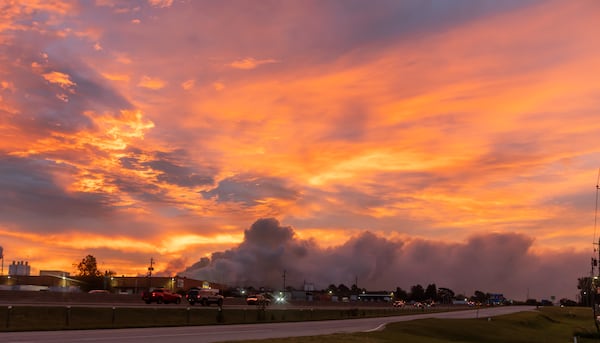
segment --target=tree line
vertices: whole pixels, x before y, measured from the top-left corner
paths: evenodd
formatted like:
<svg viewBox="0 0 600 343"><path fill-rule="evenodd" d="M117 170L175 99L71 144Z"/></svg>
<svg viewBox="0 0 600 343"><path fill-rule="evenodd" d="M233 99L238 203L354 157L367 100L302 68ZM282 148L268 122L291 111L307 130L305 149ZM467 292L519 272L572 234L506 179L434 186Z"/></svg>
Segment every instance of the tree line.
<svg viewBox="0 0 600 343"><path fill-rule="evenodd" d="M408 291L398 287L391 294L395 300L399 300L421 302L451 303L455 300L467 300L476 303L486 303L491 299L492 295L478 290L472 295L468 297L464 294L456 293L451 289L443 287L437 287L435 282L424 287L420 284L412 285ZM350 287L343 284L338 285L330 284L324 292L341 297L347 297L368 291L364 288L359 288L354 284ZM375 292L376 293L386 293L385 291Z"/></svg>

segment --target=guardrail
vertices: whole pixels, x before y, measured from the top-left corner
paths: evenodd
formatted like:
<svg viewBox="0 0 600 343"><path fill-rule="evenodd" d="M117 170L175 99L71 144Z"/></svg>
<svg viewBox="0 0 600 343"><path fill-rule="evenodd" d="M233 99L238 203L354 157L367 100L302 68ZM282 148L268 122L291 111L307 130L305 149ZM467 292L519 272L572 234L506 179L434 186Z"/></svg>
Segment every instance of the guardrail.
<svg viewBox="0 0 600 343"><path fill-rule="evenodd" d="M257 323L296 321L325 320L391 316L407 314L414 314L415 310L407 309L383 308L350 308L346 309L324 308L290 309L267 308L263 309L258 307L243 309L222 307L200 308L177 306L159 306L137 307L115 306L109 307L63 306L27 306L9 305L0 307L0 331L23 331L46 330L81 329L120 328L174 326Z"/></svg>

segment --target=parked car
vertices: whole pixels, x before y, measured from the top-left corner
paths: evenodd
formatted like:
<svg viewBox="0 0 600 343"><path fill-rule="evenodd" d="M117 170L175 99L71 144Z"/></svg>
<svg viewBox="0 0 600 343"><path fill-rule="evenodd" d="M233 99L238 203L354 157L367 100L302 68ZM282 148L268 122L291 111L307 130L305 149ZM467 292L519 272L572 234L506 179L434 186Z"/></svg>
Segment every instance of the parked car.
<svg viewBox="0 0 600 343"><path fill-rule="evenodd" d="M405 301L403 300L397 300L393 302L393 307L399 307L401 308L405 306Z"/></svg>
<svg viewBox="0 0 600 343"><path fill-rule="evenodd" d="M269 298L262 294L253 294L255 295L251 295L246 298L246 303L249 305L260 305L267 306L269 305L271 301Z"/></svg>
<svg viewBox="0 0 600 343"><path fill-rule="evenodd" d="M211 304L216 304L221 307L223 304L224 297L219 294L219 289L205 289L191 288L186 295L186 298L190 305L194 305L195 303L199 303L204 306L208 306Z"/></svg>
<svg viewBox="0 0 600 343"><path fill-rule="evenodd" d="M167 289L163 288L156 288L150 291L146 291L142 293L142 300L149 304L155 302L158 304L165 303L165 304L169 303L173 303L180 304L182 297L180 294L174 293Z"/></svg>

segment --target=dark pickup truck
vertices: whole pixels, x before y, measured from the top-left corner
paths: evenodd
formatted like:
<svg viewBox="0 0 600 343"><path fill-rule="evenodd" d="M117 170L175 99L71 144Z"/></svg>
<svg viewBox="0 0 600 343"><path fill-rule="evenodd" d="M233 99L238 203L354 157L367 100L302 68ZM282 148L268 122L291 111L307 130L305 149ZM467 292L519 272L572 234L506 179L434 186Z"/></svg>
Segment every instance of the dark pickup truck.
<svg viewBox="0 0 600 343"><path fill-rule="evenodd" d="M173 303L180 304L182 297L180 294L174 293L164 288L156 288L149 291L142 292L142 300L149 304L155 302L158 304L165 303L165 304L169 303Z"/></svg>
<svg viewBox="0 0 600 343"><path fill-rule="evenodd" d="M221 307L223 305L223 301L224 297L219 294L219 289L205 289L191 288L186 295L186 298L190 305L195 305L193 304L198 303L204 306L208 306L211 304L216 304Z"/></svg>

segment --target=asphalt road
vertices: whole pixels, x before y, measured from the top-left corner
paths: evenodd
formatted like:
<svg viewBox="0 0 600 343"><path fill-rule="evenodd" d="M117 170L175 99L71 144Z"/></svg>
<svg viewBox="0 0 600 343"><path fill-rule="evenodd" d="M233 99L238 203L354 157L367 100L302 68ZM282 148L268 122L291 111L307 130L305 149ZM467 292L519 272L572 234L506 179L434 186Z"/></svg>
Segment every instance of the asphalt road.
<svg viewBox="0 0 600 343"><path fill-rule="evenodd" d="M98 342L116 342L131 343L135 342L154 343L185 343L235 341L258 339L320 335L336 333L365 332L383 329L387 323L428 318L452 318L456 319L473 318L484 318L511 313L534 310L533 306L507 306L505 307L495 307L472 310L420 314L390 317L356 319L302 322L257 324L224 325L128 329L89 330L24 332L14 332L0 333L0 342L9 343L29 343L42 342L47 343Z"/></svg>

